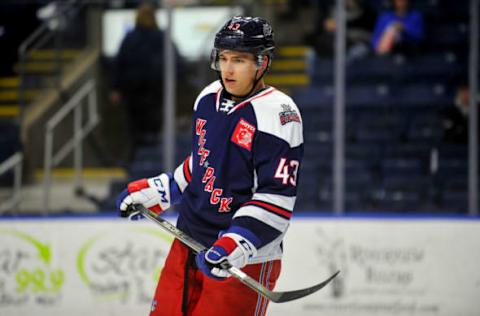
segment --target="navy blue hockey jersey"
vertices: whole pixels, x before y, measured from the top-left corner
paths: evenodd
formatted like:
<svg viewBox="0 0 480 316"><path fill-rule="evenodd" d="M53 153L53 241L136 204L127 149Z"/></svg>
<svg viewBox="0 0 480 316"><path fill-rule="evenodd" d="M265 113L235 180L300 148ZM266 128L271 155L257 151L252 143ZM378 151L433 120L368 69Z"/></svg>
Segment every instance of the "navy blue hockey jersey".
<svg viewBox="0 0 480 316"><path fill-rule="evenodd" d="M192 154L175 170L174 177L182 192L182 200L177 208L179 212L178 227L206 246L210 246L218 237L220 232L228 229L231 225L248 229L260 239L261 243L256 256L250 262L255 263L282 258L281 242L289 224L295 202L298 173L303 154L303 136L302 121L298 108L290 97L272 87L268 87L245 100L238 103L226 98L220 82L216 81L205 88L198 97L194 106L192 133Z"/></svg>

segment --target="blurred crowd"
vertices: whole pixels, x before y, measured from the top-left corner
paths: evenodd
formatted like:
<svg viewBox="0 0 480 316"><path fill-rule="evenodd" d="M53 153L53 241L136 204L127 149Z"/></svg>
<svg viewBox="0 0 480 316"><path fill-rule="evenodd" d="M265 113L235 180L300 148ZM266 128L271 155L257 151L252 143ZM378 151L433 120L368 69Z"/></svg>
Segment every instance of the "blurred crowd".
<svg viewBox="0 0 480 316"><path fill-rule="evenodd" d="M372 52L378 55L383 55L397 53L418 53L421 49L425 34L423 13L412 6L409 0L393 0L387 4L389 8L378 12L371 6L371 2L362 0L346 0L346 25L347 55L349 59L365 56ZM319 1L315 3L303 0L303 5L312 5L316 8L317 22L313 31L305 36L305 43L311 45L319 56L332 56L333 52L334 39L336 30L335 3L327 1ZM282 18L294 18L299 10L302 1L290 1L288 12Z"/></svg>

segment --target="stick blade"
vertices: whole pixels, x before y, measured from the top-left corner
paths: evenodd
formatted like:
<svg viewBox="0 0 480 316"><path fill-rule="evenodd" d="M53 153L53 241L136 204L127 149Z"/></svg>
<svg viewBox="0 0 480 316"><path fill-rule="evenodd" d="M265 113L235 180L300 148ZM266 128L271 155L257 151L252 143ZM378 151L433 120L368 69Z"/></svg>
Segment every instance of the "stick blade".
<svg viewBox="0 0 480 316"><path fill-rule="evenodd" d="M340 272L339 270L326 280L320 283L315 285L308 288L298 290L282 292L272 292L272 296L269 299L274 302L277 303L289 302L290 301L302 298L315 292L321 289L331 282Z"/></svg>

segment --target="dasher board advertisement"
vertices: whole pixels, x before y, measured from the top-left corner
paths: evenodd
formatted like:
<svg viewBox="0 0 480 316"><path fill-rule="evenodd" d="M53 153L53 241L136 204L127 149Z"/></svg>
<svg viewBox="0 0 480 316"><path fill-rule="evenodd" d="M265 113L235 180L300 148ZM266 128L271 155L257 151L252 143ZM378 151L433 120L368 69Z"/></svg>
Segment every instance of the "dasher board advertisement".
<svg viewBox="0 0 480 316"><path fill-rule="evenodd" d="M270 303L267 315L290 316L328 315L333 316L399 315L478 316L480 311L480 220L468 220L349 218L331 218L310 217L293 219L285 240L281 276L275 290L303 288L325 278L338 269L342 273L327 286L318 292L297 301L278 304ZM158 277L173 238L148 220L129 222L120 218L84 218L31 219L25 220L0 220L0 315L18 316L22 315L59 316L92 315L107 316L148 315Z"/></svg>

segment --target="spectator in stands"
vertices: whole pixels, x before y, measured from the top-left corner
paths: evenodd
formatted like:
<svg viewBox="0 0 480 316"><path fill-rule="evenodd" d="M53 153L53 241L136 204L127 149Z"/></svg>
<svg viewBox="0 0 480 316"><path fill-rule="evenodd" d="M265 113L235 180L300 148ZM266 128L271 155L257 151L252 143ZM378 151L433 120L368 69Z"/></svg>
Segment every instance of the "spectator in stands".
<svg viewBox="0 0 480 316"><path fill-rule="evenodd" d="M155 16L155 7L147 2L138 6L135 26L133 30L127 33L121 44L120 49L115 61L113 75L113 90L110 95L111 101L115 104L124 103L127 109L133 145L132 152L136 145L144 141L146 136L159 134L162 124L163 85L164 67L164 33L159 29ZM177 64L181 66L181 59L177 52Z"/></svg>
<svg viewBox="0 0 480 316"><path fill-rule="evenodd" d="M418 52L421 43L424 38L424 27L423 16L420 11L410 8L409 0L393 0L393 10L381 13L376 23L372 40L372 49L379 55L384 55L394 53L399 53L410 54Z"/></svg>
<svg viewBox="0 0 480 316"><path fill-rule="evenodd" d="M453 105L449 107L444 111L442 120L444 133L444 141L449 143L466 144L468 143L469 119L469 114L470 92L468 85L464 84L460 84L457 90L456 96ZM477 99L477 109L480 103L480 99Z"/></svg>
<svg viewBox="0 0 480 316"><path fill-rule="evenodd" d="M370 52L369 45L371 39L371 31L373 28L376 15L369 5L362 0L346 0L346 19L347 59L351 60L365 56ZM316 49L317 55L327 57L333 56L335 39L335 33L337 27L335 17L335 5L320 5L319 10L319 24L313 34L307 36L306 41Z"/></svg>

